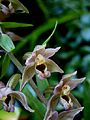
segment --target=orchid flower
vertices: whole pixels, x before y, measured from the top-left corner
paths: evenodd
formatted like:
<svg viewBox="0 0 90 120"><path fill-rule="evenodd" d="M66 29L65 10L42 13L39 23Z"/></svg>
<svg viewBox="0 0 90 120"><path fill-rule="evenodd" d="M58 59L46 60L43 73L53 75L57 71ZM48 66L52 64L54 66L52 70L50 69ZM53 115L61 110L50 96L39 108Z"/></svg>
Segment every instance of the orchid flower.
<svg viewBox="0 0 90 120"><path fill-rule="evenodd" d="M27 56L29 56L26 60L25 64L26 66L23 73L22 78L23 81L21 87L22 85L22 89L23 88L25 84L30 80L28 79L31 79L35 74L36 73L38 77L42 80L48 77L50 77L50 76L52 72L56 72L63 73L63 71L55 62L50 59L49 58L53 56L60 48L61 47L54 48L56 49L52 48L45 49L45 45L37 45L32 53Z"/></svg>
<svg viewBox="0 0 90 120"><path fill-rule="evenodd" d="M73 120L73 119L75 115L83 109L77 99L71 94L71 90L72 90L81 83L85 80L85 78L75 79L71 80L73 79L70 78L77 74L77 71L74 71L76 72L70 74L64 75L63 76L58 85L56 85L55 89L54 87L54 92L53 92L54 94L49 101L48 104L47 110L44 120L52 120L54 119L49 119L49 117L52 118L52 116L56 115L57 117L57 119L54 120L66 120L65 118L67 117L65 115L64 117L64 114L67 114L68 117L68 113L70 116L73 116L71 115L75 112L74 116L73 117L70 118L73 118L69 120ZM55 111L56 105L57 107L58 102L62 105L65 111L60 113L60 115L59 113L59 119L57 114ZM72 114L70 115L70 113L71 111ZM61 117L61 116L63 115L63 117ZM63 118L61 119L60 118Z"/></svg>
<svg viewBox="0 0 90 120"><path fill-rule="evenodd" d="M34 112L34 110L33 110L28 106L27 102L26 97L23 93L19 91L15 91L11 88L13 88L13 86L11 87L12 82L9 81L6 86L5 86L3 82L0 82L0 103L5 111L10 112L14 112L15 107L14 106L15 99L16 99L21 102L25 109L29 111L30 112ZM17 77L16 75L15 77ZM14 84L15 86L15 83Z"/></svg>

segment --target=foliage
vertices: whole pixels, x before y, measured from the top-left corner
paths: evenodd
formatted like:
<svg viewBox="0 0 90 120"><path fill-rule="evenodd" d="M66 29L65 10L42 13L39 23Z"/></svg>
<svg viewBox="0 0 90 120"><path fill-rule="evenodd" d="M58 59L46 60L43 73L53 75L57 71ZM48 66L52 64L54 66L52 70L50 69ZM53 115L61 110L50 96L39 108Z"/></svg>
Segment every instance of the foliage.
<svg viewBox="0 0 90 120"><path fill-rule="evenodd" d="M77 70L77 76L79 77L86 76L86 79L84 83L79 87L73 91L74 96L79 99L80 103L84 106L84 112L80 115L82 116L78 116L78 119L89 120L90 110L89 111L90 101L90 97L89 93L90 89L90 71L89 67L90 63L90 49L89 45L90 41L90 12L89 14L90 5L89 0L85 1L85 0L81 1L81 0L76 1L74 0L73 1L69 0L52 0L54 1L48 0L45 1L41 0L32 1L16 0L1 0L0 3L0 57L1 55L0 62L0 70L1 68L0 80L4 82L6 84L11 75L16 73L16 71L18 72L22 72L24 68L25 67L21 67L25 65L23 62L22 57L25 53L29 51L31 52L37 44L39 45L44 43L47 43L47 48L48 47L50 47L54 48L58 46L61 46L60 52L56 52L58 53L52 58L64 71L64 74L69 73L71 73ZM41 94L45 95L46 99L45 104L52 94L54 88L58 83L59 82L62 75L57 73L53 73L50 78L49 78L44 81L42 81L38 80L37 76L35 76L34 81L37 86L32 89L31 86L33 86L32 79L30 85L26 85L23 91L25 94L27 98L29 104L34 110L35 108L36 113L31 113L28 115L30 119L34 120L36 119L41 120L44 118L45 112L46 110L45 105L42 104L40 98L43 98L43 96L37 96L36 90ZM20 79L19 82L16 87L16 90L18 90L22 83ZM13 55L14 53L22 65L19 64L17 60ZM21 120L20 117L21 110L19 111L18 112L19 118L16 118ZM55 114L56 116L56 112L52 113L51 112L49 118ZM56 108L57 110L62 108L59 104ZM57 28L54 29L56 21L58 22ZM71 111L74 116L76 111ZM25 111L25 117L29 113ZM79 109L78 108L78 112L82 110L83 108ZM41 109L42 113L41 115L40 111ZM48 39L49 39L48 44L47 41ZM36 98L41 97L38 99ZM2 114L3 110L2 112L0 114ZM28 119L27 116L26 119ZM29 55L31 54L30 52Z"/></svg>

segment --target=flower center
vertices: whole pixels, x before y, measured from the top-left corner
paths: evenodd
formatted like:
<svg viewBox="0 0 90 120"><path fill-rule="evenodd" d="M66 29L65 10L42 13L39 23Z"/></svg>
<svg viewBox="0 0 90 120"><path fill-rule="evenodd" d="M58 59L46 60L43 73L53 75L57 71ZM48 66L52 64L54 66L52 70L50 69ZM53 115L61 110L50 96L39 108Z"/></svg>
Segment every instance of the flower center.
<svg viewBox="0 0 90 120"><path fill-rule="evenodd" d="M63 95L62 98L66 100L68 103L69 101L69 97L65 95Z"/></svg>
<svg viewBox="0 0 90 120"><path fill-rule="evenodd" d="M8 107L9 105L9 103L11 99L11 96L9 94L5 100L5 104L6 103Z"/></svg>
<svg viewBox="0 0 90 120"><path fill-rule="evenodd" d="M46 67L44 64L40 64L42 65L38 65L37 64L36 69L42 72L43 74Z"/></svg>
<svg viewBox="0 0 90 120"><path fill-rule="evenodd" d="M62 95L69 95L70 93L70 86L68 85L64 85L62 88Z"/></svg>
<svg viewBox="0 0 90 120"><path fill-rule="evenodd" d="M40 53L36 58L35 60L36 64L36 66L43 64L45 64L45 59Z"/></svg>

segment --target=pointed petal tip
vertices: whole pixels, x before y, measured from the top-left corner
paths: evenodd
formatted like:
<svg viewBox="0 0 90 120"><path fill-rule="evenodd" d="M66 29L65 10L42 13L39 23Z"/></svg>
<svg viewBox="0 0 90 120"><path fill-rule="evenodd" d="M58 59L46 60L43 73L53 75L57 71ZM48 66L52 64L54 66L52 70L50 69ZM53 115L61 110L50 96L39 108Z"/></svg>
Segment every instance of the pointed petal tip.
<svg viewBox="0 0 90 120"><path fill-rule="evenodd" d="M62 73L64 73L63 69L61 72Z"/></svg>
<svg viewBox="0 0 90 120"><path fill-rule="evenodd" d="M61 47L57 47L56 49L58 50L56 51L60 50Z"/></svg>
<svg viewBox="0 0 90 120"><path fill-rule="evenodd" d="M32 110L31 108L30 112L34 113L35 111L36 110Z"/></svg>
<svg viewBox="0 0 90 120"><path fill-rule="evenodd" d="M83 81L87 78L85 77L83 77L82 80Z"/></svg>
<svg viewBox="0 0 90 120"><path fill-rule="evenodd" d="M76 109L80 109L78 110L81 111L85 108L83 107L81 107Z"/></svg>
<svg viewBox="0 0 90 120"><path fill-rule="evenodd" d="M76 71L72 73L72 75L76 75L77 73L77 71Z"/></svg>
<svg viewBox="0 0 90 120"><path fill-rule="evenodd" d="M81 83L87 78L85 77L78 79L82 82Z"/></svg>
<svg viewBox="0 0 90 120"><path fill-rule="evenodd" d="M60 67L59 69L59 73L63 74L64 72Z"/></svg>

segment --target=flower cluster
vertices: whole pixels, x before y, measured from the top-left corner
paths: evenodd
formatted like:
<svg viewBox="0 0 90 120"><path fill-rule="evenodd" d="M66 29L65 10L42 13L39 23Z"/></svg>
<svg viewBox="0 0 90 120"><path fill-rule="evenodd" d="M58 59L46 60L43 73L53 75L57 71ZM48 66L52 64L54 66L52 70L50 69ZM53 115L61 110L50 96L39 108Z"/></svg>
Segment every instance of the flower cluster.
<svg viewBox="0 0 90 120"><path fill-rule="evenodd" d="M5 87L4 83L0 82L0 104L2 104L5 111L12 112L14 111L14 105L15 99L19 100L21 102L25 109L31 112L35 112L28 106L27 101L25 96L21 91L24 87L25 87L26 83L30 82L34 75L38 75L37 76L40 80L44 80L46 78L50 77L52 72L56 72L63 73L65 72L52 60L49 58L52 57L60 48L61 47L53 48L44 48L47 46L43 45L37 45L31 53L26 53L24 56L25 60L26 60L24 69L22 75L22 81L20 85L20 91L17 91L14 90L16 84L12 84L12 79L10 79ZM71 78L77 74L77 71L74 72L70 74L63 75L62 78L58 84L54 88L52 97L48 100L47 109L44 119L45 120L64 120L68 119L69 120L73 120L74 116L84 109L83 108L75 97L71 94L71 90L72 90L81 83L85 80L85 78L75 79L71 80L73 79ZM63 112L58 113L56 110L57 105L58 103L62 105L63 109ZM14 83L18 83L18 82L20 78L19 76L18 80L16 76L16 81L14 77Z"/></svg>

